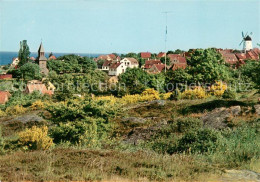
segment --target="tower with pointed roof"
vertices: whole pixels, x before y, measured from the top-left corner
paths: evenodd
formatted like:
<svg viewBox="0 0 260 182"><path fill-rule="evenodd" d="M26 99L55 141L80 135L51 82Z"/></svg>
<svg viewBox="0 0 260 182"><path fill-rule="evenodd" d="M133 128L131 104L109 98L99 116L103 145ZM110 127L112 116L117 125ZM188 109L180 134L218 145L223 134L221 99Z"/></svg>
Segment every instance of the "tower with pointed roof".
<svg viewBox="0 0 260 182"><path fill-rule="evenodd" d="M41 42L39 49L38 50L38 54L37 61L39 65L40 69L40 72L46 75L48 74L49 70L47 68L47 57L46 59L44 49L42 44Z"/></svg>

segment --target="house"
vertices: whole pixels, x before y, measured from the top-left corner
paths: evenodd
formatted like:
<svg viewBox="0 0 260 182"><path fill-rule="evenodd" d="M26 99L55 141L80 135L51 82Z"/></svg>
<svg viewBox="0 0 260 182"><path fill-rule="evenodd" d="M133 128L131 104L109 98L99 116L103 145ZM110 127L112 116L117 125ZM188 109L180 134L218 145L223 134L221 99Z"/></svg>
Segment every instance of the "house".
<svg viewBox="0 0 260 182"><path fill-rule="evenodd" d="M223 58L225 62L226 63L232 65L237 65L238 64L238 60L235 54L227 51L219 51Z"/></svg>
<svg viewBox="0 0 260 182"><path fill-rule="evenodd" d="M119 62L122 63L127 67L130 68L136 68L134 67L138 68L139 64L137 60L134 58L133 58L128 57L123 59Z"/></svg>
<svg viewBox="0 0 260 182"><path fill-rule="evenodd" d="M98 62L96 61L100 60L108 60L106 61L118 60L116 61L120 60L120 57L113 54L110 54L106 55L101 55L94 59L94 61Z"/></svg>
<svg viewBox="0 0 260 182"><path fill-rule="evenodd" d="M105 60L102 66L101 70L105 71L109 71L109 69L110 65L114 62L111 60Z"/></svg>
<svg viewBox="0 0 260 182"><path fill-rule="evenodd" d="M36 58L32 56L32 57L29 58L30 60L35 61L36 59Z"/></svg>
<svg viewBox="0 0 260 182"><path fill-rule="evenodd" d="M116 62L114 63L113 63L110 65L108 75L111 76L117 76L121 74L122 73L124 73L127 67L122 61L122 63L120 62Z"/></svg>
<svg viewBox="0 0 260 182"><path fill-rule="evenodd" d="M12 79L12 74L0 74L0 80L8 79Z"/></svg>
<svg viewBox="0 0 260 182"><path fill-rule="evenodd" d="M8 91L0 91L0 104L6 104L4 103L8 102L8 100L11 95Z"/></svg>
<svg viewBox="0 0 260 182"><path fill-rule="evenodd" d="M162 64L160 60L156 59L152 59L154 60L146 60L145 62L144 69L149 69L155 64Z"/></svg>
<svg viewBox="0 0 260 182"><path fill-rule="evenodd" d="M170 66L171 64L170 68L173 70L175 70L179 68L185 69L187 66L187 62L185 57L179 54L168 54L167 57L169 57L170 61Z"/></svg>
<svg viewBox="0 0 260 182"><path fill-rule="evenodd" d="M158 60L159 59L163 57L165 57L166 53L162 52L160 52L157 56Z"/></svg>
<svg viewBox="0 0 260 182"><path fill-rule="evenodd" d="M39 49L38 50L38 56L36 60L38 63L40 68L40 72L43 74L47 75L49 72L49 70L47 68L47 57L46 59L44 49L42 44L41 42Z"/></svg>
<svg viewBox="0 0 260 182"><path fill-rule="evenodd" d="M165 64L161 64L163 63L159 64L153 64L152 67L147 70L147 72L153 74L157 74L161 72L165 69Z"/></svg>
<svg viewBox="0 0 260 182"><path fill-rule="evenodd" d="M142 52L140 53L141 57L141 58L149 60L151 57L151 53L149 52Z"/></svg>
<svg viewBox="0 0 260 182"><path fill-rule="evenodd" d="M15 58L13 58L11 65L11 67L16 68L18 66L19 62L19 58L17 57Z"/></svg>
<svg viewBox="0 0 260 182"><path fill-rule="evenodd" d="M259 54L257 50L256 52L256 48L255 50L251 49L253 50L246 51L246 55L247 59L256 60L260 59L259 58Z"/></svg>
<svg viewBox="0 0 260 182"><path fill-rule="evenodd" d="M35 92L33 91L38 91L42 94L52 95L54 94L54 90L48 90L45 85L45 83L44 85L41 81L37 80L32 80L28 82L26 86L25 93L29 93L28 94Z"/></svg>

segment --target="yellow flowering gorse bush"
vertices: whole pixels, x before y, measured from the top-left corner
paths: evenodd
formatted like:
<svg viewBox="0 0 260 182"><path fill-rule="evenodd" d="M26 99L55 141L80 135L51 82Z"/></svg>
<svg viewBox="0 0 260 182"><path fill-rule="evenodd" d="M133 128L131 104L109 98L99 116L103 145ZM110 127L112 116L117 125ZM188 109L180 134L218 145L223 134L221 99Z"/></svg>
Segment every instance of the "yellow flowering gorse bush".
<svg viewBox="0 0 260 182"><path fill-rule="evenodd" d="M212 85L210 89L213 95L218 96L222 96L227 88L227 84L226 84L221 81L217 81L216 83Z"/></svg>
<svg viewBox="0 0 260 182"><path fill-rule="evenodd" d="M19 143L29 149L45 150L50 148L53 144L53 140L48 136L48 128L47 126L39 127L33 126L32 128L28 129L28 128L25 130L19 133L18 132L19 138Z"/></svg>
<svg viewBox="0 0 260 182"><path fill-rule="evenodd" d="M22 106L16 105L15 106L11 106L6 108L6 114L11 115L16 115L25 113L27 110L27 109Z"/></svg>
<svg viewBox="0 0 260 182"><path fill-rule="evenodd" d="M181 93L179 94L181 94L181 98L184 99L200 99L207 98L208 96L205 90L206 89L204 89L201 87L196 87L193 89L188 89Z"/></svg>
<svg viewBox="0 0 260 182"><path fill-rule="evenodd" d="M30 107L31 111L32 110L44 109L45 104L40 100L38 100L33 103L32 104Z"/></svg>

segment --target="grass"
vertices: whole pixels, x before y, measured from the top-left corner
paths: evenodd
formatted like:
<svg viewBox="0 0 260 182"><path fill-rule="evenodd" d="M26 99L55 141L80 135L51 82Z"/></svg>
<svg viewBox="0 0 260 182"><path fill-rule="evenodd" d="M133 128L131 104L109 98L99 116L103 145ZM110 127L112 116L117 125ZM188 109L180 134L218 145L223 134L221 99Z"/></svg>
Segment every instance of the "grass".
<svg viewBox="0 0 260 182"><path fill-rule="evenodd" d="M58 145L47 151L23 151L17 144L16 133L35 124L40 125L45 123L29 123L25 124L18 122L6 123L6 119L1 119L1 125L3 125L3 135L8 144L6 154L0 156L0 180L13 181L91 181L95 180L110 181L192 181L196 180L201 181L207 181L211 179L214 181L220 181L219 176L227 169L247 169L259 172L260 165L259 154L260 148L259 123L256 119L257 116L253 112L233 118L232 122L226 130L218 131L223 137L221 145L213 152L204 154L196 153L191 154L187 151L183 153L176 152L171 155L167 154L167 147L177 144L179 139L186 133L186 129L181 130L177 123L188 117L191 121L195 118L199 118L203 115L205 111L210 111L219 107L228 107L238 105L244 110L256 103L260 94L251 92L247 98L240 96L238 100L227 100L217 99L213 97L205 99L171 101L167 101L165 106L161 106L138 104L128 107L123 108L123 110L117 117L110 120L114 125L115 141L109 141L98 149L89 149L82 147L67 145ZM167 121L168 125L163 125L157 130L152 131L154 135L143 143L132 145L121 142L132 130L141 129L150 129L148 128L163 122L161 121ZM137 124L122 121L122 117L139 117L147 119L145 123ZM192 129L198 128L187 121L189 123L180 123Z"/></svg>
<svg viewBox="0 0 260 182"><path fill-rule="evenodd" d="M153 152L147 152L143 151L131 152L95 150L82 150L71 148L57 148L51 151L17 152L5 155L0 158L0 169L2 180L16 181L25 180L39 181L43 180L64 181L78 180L76 181L97 180L109 180L118 178L126 180L143 181L149 181L153 180L158 181L172 181L177 179L188 180L198 179L201 174L206 174L210 172L215 171L210 164L204 161L198 160L193 156L181 154L171 155L164 155Z"/></svg>

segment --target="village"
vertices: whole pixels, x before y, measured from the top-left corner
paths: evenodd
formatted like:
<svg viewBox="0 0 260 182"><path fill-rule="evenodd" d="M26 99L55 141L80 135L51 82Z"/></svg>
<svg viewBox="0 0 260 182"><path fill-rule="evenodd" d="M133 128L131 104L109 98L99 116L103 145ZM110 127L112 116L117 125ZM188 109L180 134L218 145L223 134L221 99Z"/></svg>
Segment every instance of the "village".
<svg viewBox="0 0 260 182"><path fill-rule="evenodd" d="M131 53L124 55L110 54L104 55L100 55L92 60L98 64L97 69L102 71L106 73L109 77L109 83L117 84L118 80L118 76L123 73L128 69L136 68L140 68L150 74L157 74L171 70L184 69L188 66L187 61L191 54L197 50L195 49L191 49L187 52L179 50L176 50L177 54L173 51L163 52L156 54L149 52L140 52L139 54ZM252 47L252 38L248 35L243 38L243 50L241 51L230 49L222 49L216 48L216 51L220 53L226 64L235 69L246 63L245 60L250 60L255 61L259 60L260 49ZM55 90L55 86L50 82L43 84L44 78L41 80L32 80L28 81L25 89L25 93L32 93L35 91L40 91L42 94L53 95ZM41 43L38 50L38 58L30 57L29 59L33 62L39 65L40 71L42 75L48 75L49 71L47 67L47 62L52 61L57 59L53 53L50 53L47 59L45 56L45 51L42 43ZM8 91L0 91L0 104L6 103L11 95ZM10 66L12 68L17 69L19 62L19 58L17 57L12 59L13 60ZM0 75L0 80L12 79L12 74L8 74L7 72ZM22 44L20 47L22 48Z"/></svg>

